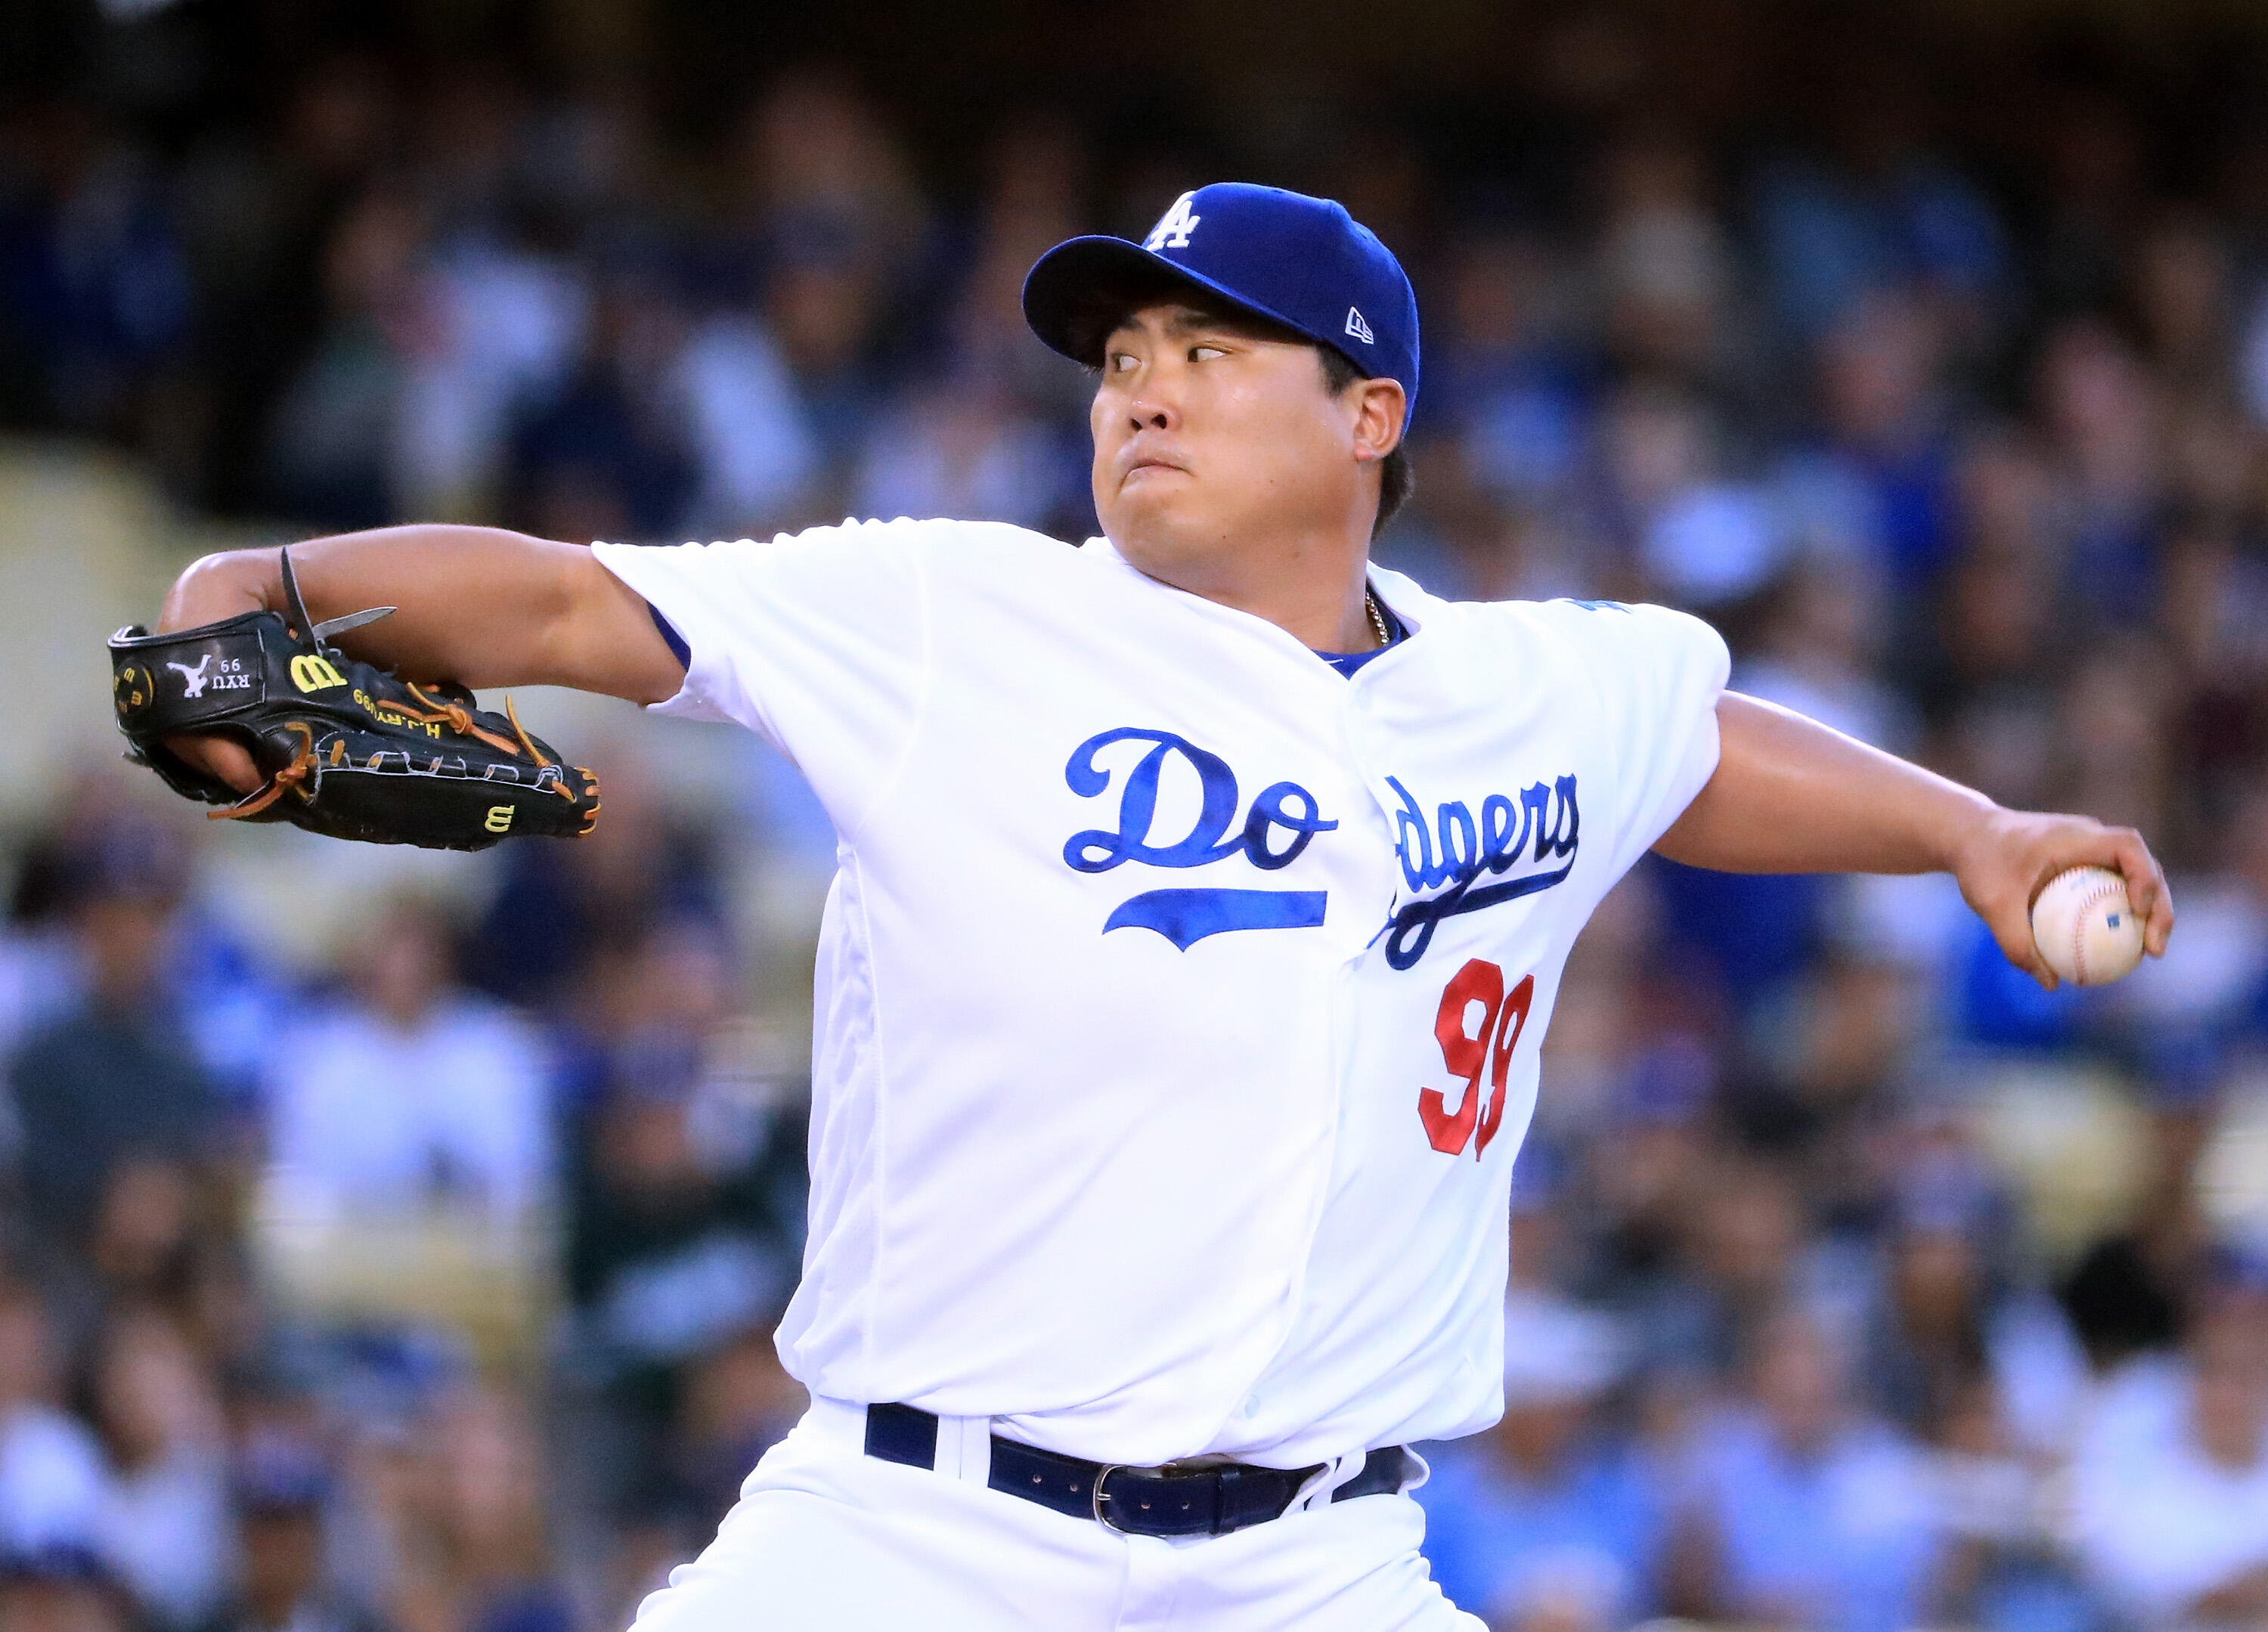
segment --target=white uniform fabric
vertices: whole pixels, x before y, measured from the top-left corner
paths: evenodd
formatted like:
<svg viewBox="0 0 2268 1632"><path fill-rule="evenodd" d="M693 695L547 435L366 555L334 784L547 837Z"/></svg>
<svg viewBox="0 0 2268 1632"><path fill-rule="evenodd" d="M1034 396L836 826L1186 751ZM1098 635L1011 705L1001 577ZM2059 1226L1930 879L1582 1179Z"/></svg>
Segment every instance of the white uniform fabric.
<svg viewBox="0 0 2268 1632"><path fill-rule="evenodd" d="M1447 604L1386 570L1372 581L1411 634L1348 679L1273 624L1145 578L1100 539L1076 548L1004 525L905 520L818 529L765 543L599 548L599 558L683 634L692 665L667 713L750 725L799 765L838 827L840 869L822 922L815 1026L811 1227L803 1279L778 1339L787 1368L816 1395L991 1419L1006 1436L1088 1459L1145 1466L1210 1452L1292 1467L1375 1446L1471 1433L1499 1415L1508 1177L1535 1100L1537 1054L1568 951L1595 903L1677 816L1713 771L1726 648L1705 624L1664 609L1602 603Z"/></svg>
<svg viewBox="0 0 2268 1632"><path fill-rule="evenodd" d="M1170 1540L1123 1535L984 1488L983 1422L945 1423L936 1469L910 1468L862 1455L863 1410L820 1400L800 1424L763 1458L712 1544L641 1606L636 1632L722 1632L740 1628L922 1628L924 1632L995 1632L1020 1628L1079 1632L1483 1632L1482 1622L1447 1602L1419 1552L1425 1516L1409 1496L1380 1494L1334 1504L1319 1498L1300 1511L1224 1537Z"/></svg>

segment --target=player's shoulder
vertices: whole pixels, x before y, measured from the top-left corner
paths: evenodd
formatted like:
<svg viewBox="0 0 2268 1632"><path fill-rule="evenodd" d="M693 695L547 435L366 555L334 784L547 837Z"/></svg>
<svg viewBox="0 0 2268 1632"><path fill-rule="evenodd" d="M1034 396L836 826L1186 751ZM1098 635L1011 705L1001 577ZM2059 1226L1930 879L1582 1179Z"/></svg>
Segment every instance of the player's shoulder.
<svg viewBox="0 0 2268 1632"><path fill-rule="evenodd" d="M1568 650L1609 652L1650 645L1722 645L1715 631L1702 620L1674 608L1646 603L1569 597L1549 599L1450 600L1431 595L1404 575L1374 569L1373 576L1388 599L1409 621L1457 640L1469 640L1494 651L1537 643Z"/></svg>
<svg viewBox="0 0 2268 1632"><path fill-rule="evenodd" d="M1613 648L1651 645L1722 644L1713 627L1691 614L1659 604L1589 598L1565 597L1548 600L1494 603L1512 615L1579 643Z"/></svg>
<svg viewBox="0 0 2268 1632"><path fill-rule="evenodd" d="M753 536L687 545L687 548L732 555L755 555L780 550L856 554L900 553L1029 555L1064 552L1068 547L1055 539L1012 524L937 518L923 518L902 517L891 519L848 518L838 523L813 526L759 539Z"/></svg>
<svg viewBox="0 0 2268 1632"><path fill-rule="evenodd" d="M851 518L836 525L809 528L792 537L796 548L811 551L847 553L880 558L894 557L920 565L924 570L958 577L982 577L997 570L1026 576L1071 560L1077 552L1057 539L1007 522L902 517L890 519Z"/></svg>
<svg viewBox="0 0 2268 1632"><path fill-rule="evenodd" d="M1032 551L1042 548L1060 550L1065 548L1059 540L1014 524L998 521L901 516L894 518L847 518L837 525L808 529L801 537L836 539L843 541L892 541L925 548Z"/></svg>

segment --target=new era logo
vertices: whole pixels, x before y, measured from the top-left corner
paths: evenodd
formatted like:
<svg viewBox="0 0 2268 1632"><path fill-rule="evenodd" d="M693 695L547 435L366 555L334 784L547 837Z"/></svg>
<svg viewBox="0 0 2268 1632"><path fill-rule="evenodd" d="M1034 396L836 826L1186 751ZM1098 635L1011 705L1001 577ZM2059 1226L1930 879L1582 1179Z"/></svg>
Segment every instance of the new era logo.
<svg viewBox="0 0 2268 1632"><path fill-rule="evenodd" d="M1373 334L1369 325L1357 308L1351 306L1347 316L1344 332L1367 345L1373 342Z"/></svg>

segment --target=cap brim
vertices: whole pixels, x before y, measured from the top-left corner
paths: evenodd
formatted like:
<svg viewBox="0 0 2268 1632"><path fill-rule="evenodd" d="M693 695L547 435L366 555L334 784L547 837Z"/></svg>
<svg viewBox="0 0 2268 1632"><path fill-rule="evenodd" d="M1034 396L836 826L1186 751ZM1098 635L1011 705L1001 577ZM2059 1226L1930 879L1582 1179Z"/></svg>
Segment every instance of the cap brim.
<svg viewBox="0 0 2268 1632"><path fill-rule="evenodd" d="M1097 234L1069 239L1043 254L1028 272L1022 291L1023 312L1033 332L1053 350L1090 367L1101 365L1101 355L1086 355L1079 346L1078 324L1086 295L1120 283L1136 288L1151 282L1201 290L1236 311L1249 313L1328 345L1290 318L1126 239ZM1098 347L1105 334L1087 336Z"/></svg>

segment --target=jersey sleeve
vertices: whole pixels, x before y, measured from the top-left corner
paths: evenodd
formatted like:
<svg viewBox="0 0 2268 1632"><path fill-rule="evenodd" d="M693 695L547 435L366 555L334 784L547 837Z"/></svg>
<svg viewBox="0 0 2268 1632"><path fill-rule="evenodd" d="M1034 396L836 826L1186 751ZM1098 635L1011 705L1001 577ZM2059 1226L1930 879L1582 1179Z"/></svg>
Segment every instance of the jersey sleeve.
<svg viewBox="0 0 2268 1632"><path fill-rule="evenodd" d="M681 637L690 657L680 692L652 709L667 716L746 724L775 746L803 771L839 828L847 829L883 787L909 746L919 715L929 662L928 571L939 523L850 522L771 539L664 547L595 544L597 559L644 599Z"/></svg>
<svg viewBox="0 0 2268 1632"><path fill-rule="evenodd" d="M1729 653L1721 636L1700 619L1659 606L1562 603L1576 633L1586 643L1599 680L1602 730L1616 762L1611 877L1618 878L1639 860L1685 810L1716 769L1719 748L1716 705L1728 678Z"/></svg>

